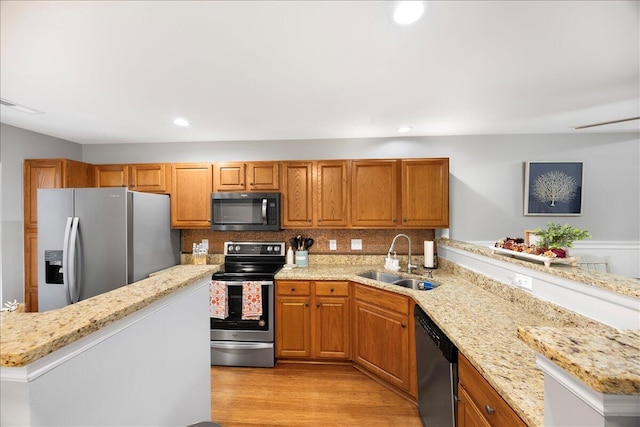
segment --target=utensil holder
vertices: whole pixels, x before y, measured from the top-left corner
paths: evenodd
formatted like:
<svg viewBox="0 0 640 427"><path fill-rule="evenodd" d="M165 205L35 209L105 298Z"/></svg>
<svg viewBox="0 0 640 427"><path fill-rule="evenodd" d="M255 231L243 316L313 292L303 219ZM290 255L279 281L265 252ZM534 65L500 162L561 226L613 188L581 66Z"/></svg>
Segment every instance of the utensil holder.
<svg viewBox="0 0 640 427"><path fill-rule="evenodd" d="M307 267L308 265L308 251L299 250L295 252L295 263L297 267Z"/></svg>

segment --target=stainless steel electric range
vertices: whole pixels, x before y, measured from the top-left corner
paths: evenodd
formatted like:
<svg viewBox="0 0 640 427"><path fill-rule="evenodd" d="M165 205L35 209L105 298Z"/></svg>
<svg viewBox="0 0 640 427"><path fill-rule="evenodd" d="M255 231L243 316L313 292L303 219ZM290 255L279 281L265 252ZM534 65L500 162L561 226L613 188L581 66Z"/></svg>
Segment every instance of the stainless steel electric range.
<svg viewBox="0 0 640 427"><path fill-rule="evenodd" d="M212 286L217 286L218 293L222 288L226 293L226 305L224 314L217 313L215 317L210 317L211 365L228 366L275 367L274 331L274 307L275 303L274 288L274 275L281 269L285 262L285 242L224 242L224 267L212 275ZM261 290L261 295L253 299L261 308L260 315L244 316L247 306L242 297L250 285Z"/></svg>

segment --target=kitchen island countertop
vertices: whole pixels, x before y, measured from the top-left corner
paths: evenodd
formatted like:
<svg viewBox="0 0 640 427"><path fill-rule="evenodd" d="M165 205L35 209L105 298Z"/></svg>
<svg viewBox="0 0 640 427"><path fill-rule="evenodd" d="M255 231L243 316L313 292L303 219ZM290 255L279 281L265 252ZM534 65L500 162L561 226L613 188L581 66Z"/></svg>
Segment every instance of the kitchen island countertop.
<svg viewBox="0 0 640 427"><path fill-rule="evenodd" d="M206 277L210 277L212 273L218 269L219 265L178 265L153 274L148 278L63 308L40 313L32 313L2 312L0 316L0 367L20 367L28 364L114 322Z"/></svg>
<svg viewBox="0 0 640 427"><path fill-rule="evenodd" d="M582 352L592 356L581 360L585 362L597 358L602 367L594 376L585 369L567 370L591 386L595 382L604 384L608 393L640 394L640 378L622 374L626 368L637 373L638 368L633 361L634 355L623 351L603 354L590 338L599 337L600 342L622 336L632 339L633 331L620 331L571 312L561 316L562 311L555 308L547 310L547 302L537 301L530 305L505 299L503 295L494 293L473 284L473 279L444 269L435 270L433 281L442 285L430 291L412 290L357 276L364 271L381 270L380 266L365 265L311 265L306 268L296 268L280 271L276 276L276 280L348 280L410 296L425 310L486 379L525 422L532 426L542 426L544 422L544 384L543 375L536 365L536 350L519 338L518 329L534 331L544 328L560 334L568 333L578 336L585 336ZM561 354L570 351L561 345L554 350ZM632 346L627 351L634 352ZM607 366L617 366L608 370Z"/></svg>

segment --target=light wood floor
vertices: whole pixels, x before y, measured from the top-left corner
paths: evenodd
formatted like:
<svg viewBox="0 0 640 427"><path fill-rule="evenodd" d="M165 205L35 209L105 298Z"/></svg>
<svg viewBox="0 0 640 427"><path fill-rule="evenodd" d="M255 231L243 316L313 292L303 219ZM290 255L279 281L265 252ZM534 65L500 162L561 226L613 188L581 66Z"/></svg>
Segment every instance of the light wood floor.
<svg viewBox="0 0 640 427"><path fill-rule="evenodd" d="M398 396L351 366L343 365L314 365L282 363L275 368L211 367L212 409L212 420L224 427L311 426L352 426L363 427L376 426L421 427L417 407L412 403Z"/></svg>

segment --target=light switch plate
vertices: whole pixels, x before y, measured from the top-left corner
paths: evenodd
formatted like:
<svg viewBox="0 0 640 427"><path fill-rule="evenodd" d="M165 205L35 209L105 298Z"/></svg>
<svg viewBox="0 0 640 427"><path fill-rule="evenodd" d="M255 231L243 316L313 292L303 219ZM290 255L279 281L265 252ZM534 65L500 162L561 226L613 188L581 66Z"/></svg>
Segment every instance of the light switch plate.
<svg viewBox="0 0 640 427"><path fill-rule="evenodd" d="M362 250L362 239L351 239L351 250Z"/></svg>
<svg viewBox="0 0 640 427"><path fill-rule="evenodd" d="M333 251L337 250L337 241L335 240L329 240L329 250Z"/></svg>

